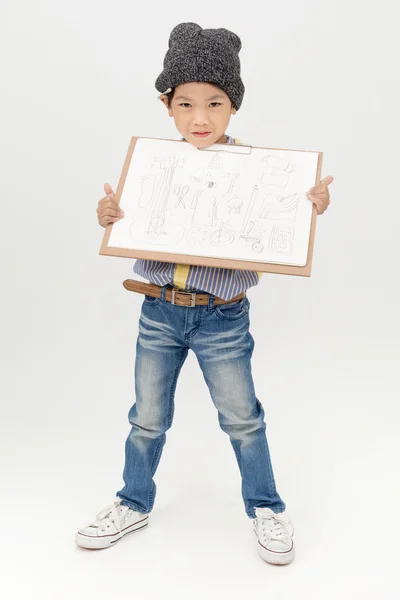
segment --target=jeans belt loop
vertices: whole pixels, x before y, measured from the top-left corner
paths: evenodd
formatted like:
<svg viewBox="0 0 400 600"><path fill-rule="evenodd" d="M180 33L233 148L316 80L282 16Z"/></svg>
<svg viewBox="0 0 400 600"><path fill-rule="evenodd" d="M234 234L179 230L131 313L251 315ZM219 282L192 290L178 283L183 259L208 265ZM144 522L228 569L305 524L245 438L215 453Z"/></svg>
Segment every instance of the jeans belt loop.
<svg viewBox="0 0 400 600"><path fill-rule="evenodd" d="M161 287L161 297L160 295L161 301L166 302L166 297L165 299L166 293L166 291L169 286L170 288L170 284L165 284L165 285Z"/></svg>
<svg viewBox="0 0 400 600"><path fill-rule="evenodd" d="M214 300L215 296L214 295L210 293L209 295L208 302L208 311L213 311L214 309Z"/></svg>

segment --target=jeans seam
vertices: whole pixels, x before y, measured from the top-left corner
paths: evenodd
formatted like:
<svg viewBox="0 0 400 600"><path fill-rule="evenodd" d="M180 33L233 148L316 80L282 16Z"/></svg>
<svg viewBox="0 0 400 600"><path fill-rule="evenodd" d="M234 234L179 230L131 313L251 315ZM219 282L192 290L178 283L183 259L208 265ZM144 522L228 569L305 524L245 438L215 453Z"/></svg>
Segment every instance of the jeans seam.
<svg viewBox="0 0 400 600"><path fill-rule="evenodd" d="M168 429L172 426L172 402L176 388L177 380L185 358L185 351L184 347L181 351L181 355L180 360L176 369L174 378L171 385L169 401L167 421ZM153 459L151 467L151 472L153 478L154 475L154 466L156 465L161 453L161 451L166 439L166 434L164 433L159 442ZM154 488L150 490L148 501L148 506L151 507L154 500L155 495Z"/></svg>
<svg viewBox="0 0 400 600"><path fill-rule="evenodd" d="M218 318L222 320L222 321L233 322L237 321L246 317L249 315L248 311L244 309L239 313L233 317L226 316L221 312L217 309L219 309L218 304L217 306L214 311L214 312Z"/></svg>
<svg viewBox="0 0 400 600"><path fill-rule="evenodd" d="M187 334L185 334L185 339L188 343L189 342L198 334L201 329L204 319L204 315L205 311L201 309L204 308L208 311L208 307L199 306L201 307L197 307L201 310L198 311L198 322L197 326L195 330L190 332Z"/></svg>
<svg viewBox="0 0 400 600"><path fill-rule="evenodd" d="M157 446L156 451L153 458L151 469L151 476L153 479L154 473L154 465L157 464L157 460L159 459L164 443L165 439L165 434L163 434ZM154 501L155 493L154 486L154 482L153 485L150 490L147 502L148 508L152 507Z"/></svg>
<svg viewBox="0 0 400 600"><path fill-rule="evenodd" d="M239 470L242 477L242 470L240 457L238 449L234 446L233 445L234 453L235 453L239 468Z"/></svg>
<svg viewBox="0 0 400 600"><path fill-rule="evenodd" d="M171 415L172 411L171 409L172 405L172 401L174 397L178 378L179 374L184 362L185 358L185 353L186 349L183 348L181 351L181 355L179 363L176 369L174 378L171 386L169 402L168 420L168 424L169 428L171 427L172 423L172 417Z"/></svg>

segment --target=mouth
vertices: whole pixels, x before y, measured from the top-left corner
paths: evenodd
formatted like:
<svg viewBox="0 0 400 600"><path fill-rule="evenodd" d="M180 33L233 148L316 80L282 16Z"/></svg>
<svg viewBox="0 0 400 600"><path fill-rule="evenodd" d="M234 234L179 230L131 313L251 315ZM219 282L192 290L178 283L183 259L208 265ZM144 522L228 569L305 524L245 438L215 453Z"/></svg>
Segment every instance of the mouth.
<svg viewBox="0 0 400 600"><path fill-rule="evenodd" d="M197 138L201 138L199 139L205 138L210 135L211 135L211 132L192 132L192 135L196 137Z"/></svg>

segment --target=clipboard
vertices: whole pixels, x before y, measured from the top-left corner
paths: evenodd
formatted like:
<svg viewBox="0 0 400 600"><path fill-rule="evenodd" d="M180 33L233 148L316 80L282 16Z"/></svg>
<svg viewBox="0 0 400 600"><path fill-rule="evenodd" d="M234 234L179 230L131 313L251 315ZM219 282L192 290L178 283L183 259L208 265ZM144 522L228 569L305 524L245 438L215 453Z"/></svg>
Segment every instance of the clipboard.
<svg viewBox="0 0 400 600"><path fill-rule="evenodd" d="M310 226L306 264L301 266L278 263L226 258L211 256L201 256L187 253L169 252L119 247L109 245L109 240L114 224L107 225L99 251L100 255L149 260L188 265L192 265L251 271L310 277L311 274L316 225L317 208L312 204L311 222ZM201 152L226 152L247 155L251 155L253 149L299 152L312 152L318 155L314 186L320 183L323 153L319 151L302 150L279 148L270 148L240 144L215 144L207 148L197 150ZM176 144L187 144L187 142L179 140L140 137L132 137L128 149L115 195L115 203L120 203L131 162L137 142L140 139L168 142Z"/></svg>
<svg viewBox="0 0 400 600"><path fill-rule="evenodd" d="M234 154L250 155L252 151L253 147L251 146L240 144L214 144L214 145L204 148L199 149L200 152L206 152L210 151L215 152L222 152Z"/></svg>

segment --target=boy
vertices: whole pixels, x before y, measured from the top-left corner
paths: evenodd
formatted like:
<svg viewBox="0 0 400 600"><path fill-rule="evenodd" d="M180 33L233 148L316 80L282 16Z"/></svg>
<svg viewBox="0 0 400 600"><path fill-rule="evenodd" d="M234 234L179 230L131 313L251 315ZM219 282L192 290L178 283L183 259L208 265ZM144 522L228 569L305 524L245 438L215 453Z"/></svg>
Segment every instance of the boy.
<svg viewBox="0 0 400 600"><path fill-rule="evenodd" d="M129 421L132 427L125 446L124 488L116 493L117 500L98 514L95 522L77 531L76 544L88 548L107 548L127 534L145 528L154 503L156 488L153 479L173 416L175 389L180 370L190 349L195 352L219 415L220 426L230 437L242 478L242 494L247 515L252 519L258 539L258 551L263 559L273 564L287 564L294 558L293 528L285 510L286 506L276 489L265 431L263 406L256 397L251 372L251 359L254 343L249 331L249 303L245 291L258 283L259 277L256 272L179 265L138 259L135 264L135 272L148 280L150 284L137 283L135 291L145 293L139 325L135 371L136 402L129 411ZM197 148L204 148L216 143L234 143L233 139L225 133L231 117L240 107L245 92L240 73L239 52L242 44L238 36L225 29L205 30L193 23L182 23L172 30L163 70L156 83L160 96L182 137ZM114 193L107 183L104 188L107 195L98 203L98 222L104 226L123 218L123 213L113 200ZM328 184L333 180L329 177L309 196L322 214L329 204Z"/></svg>

